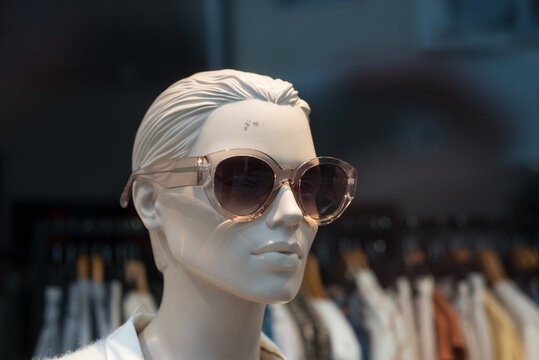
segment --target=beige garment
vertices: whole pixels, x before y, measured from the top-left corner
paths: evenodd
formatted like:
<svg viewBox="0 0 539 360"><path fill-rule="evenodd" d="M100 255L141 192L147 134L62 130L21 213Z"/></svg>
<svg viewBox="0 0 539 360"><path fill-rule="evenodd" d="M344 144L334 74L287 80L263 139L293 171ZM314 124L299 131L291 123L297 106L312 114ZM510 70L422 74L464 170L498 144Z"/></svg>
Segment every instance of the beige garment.
<svg viewBox="0 0 539 360"><path fill-rule="evenodd" d="M494 347L497 360L523 360L524 357L520 340L517 331L511 318L496 300L489 290L485 290L484 297L485 308L489 321L494 342Z"/></svg>
<svg viewBox="0 0 539 360"><path fill-rule="evenodd" d="M46 360L143 360L143 356L138 338L138 334L146 327L155 316L155 314L135 313L128 321L111 334L104 338L72 353L69 353L59 358L43 359ZM284 356L273 342L262 333L261 335L260 356L260 360L287 360Z"/></svg>

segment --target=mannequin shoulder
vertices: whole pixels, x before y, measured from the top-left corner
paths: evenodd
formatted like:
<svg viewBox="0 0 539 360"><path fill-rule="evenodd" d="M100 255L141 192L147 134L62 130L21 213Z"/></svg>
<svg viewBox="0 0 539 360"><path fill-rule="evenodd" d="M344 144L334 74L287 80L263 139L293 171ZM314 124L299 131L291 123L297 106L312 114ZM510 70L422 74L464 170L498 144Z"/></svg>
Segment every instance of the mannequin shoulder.
<svg viewBox="0 0 539 360"><path fill-rule="evenodd" d="M67 353L59 357L49 358L42 358L44 359L35 358L32 360L95 360L99 360L101 359L106 360L107 358L104 339L86 346L73 352Z"/></svg>

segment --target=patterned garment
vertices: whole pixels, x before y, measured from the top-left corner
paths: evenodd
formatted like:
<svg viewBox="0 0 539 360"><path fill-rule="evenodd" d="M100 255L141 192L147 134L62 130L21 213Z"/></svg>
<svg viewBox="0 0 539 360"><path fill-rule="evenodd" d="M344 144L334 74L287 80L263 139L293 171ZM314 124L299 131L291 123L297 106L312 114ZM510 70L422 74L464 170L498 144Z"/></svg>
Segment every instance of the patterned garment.
<svg viewBox="0 0 539 360"><path fill-rule="evenodd" d="M317 343L317 330L313 320L311 318L300 299L302 297L301 292L299 293L294 300L287 304L300 330L303 343L305 358L314 360L317 359L318 354Z"/></svg>
<svg viewBox="0 0 539 360"><path fill-rule="evenodd" d="M315 331L316 355L313 359L322 360L332 360L332 352L330 338L328 330L313 307L310 305L309 300L304 292L300 290L294 301L298 303L310 319L312 322Z"/></svg>

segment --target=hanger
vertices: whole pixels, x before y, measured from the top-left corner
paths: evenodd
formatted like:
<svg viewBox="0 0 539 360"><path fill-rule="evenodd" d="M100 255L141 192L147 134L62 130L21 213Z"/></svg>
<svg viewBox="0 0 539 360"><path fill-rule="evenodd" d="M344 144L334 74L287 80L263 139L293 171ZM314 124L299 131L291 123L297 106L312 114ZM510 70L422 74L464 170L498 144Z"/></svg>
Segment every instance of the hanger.
<svg viewBox="0 0 539 360"><path fill-rule="evenodd" d="M308 257L306 265L305 270L302 286L309 297L314 298L329 299L329 296L328 296L321 279L319 265L318 261L315 255L311 253Z"/></svg>
<svg viewBox="0 0 539 360"><path fill-rule="evenodd" d="M126 282L131 283L135 282L135 288L137 292L149 292L149 287L147 277L146 268L143 262L139 260L127 260L125 264L125 278Z"/></svg>
<svg viewBox="0 0 539 360"><path fill-rule="evenodd" d="M66 274L66 267L64 261L64 250L63 246L59 244L54 244L51 249L50 258L47 268L47 284L57 286L63 286L67 279Z"/></svg>
<svg viewBox="0 0 539 360"><path fill-rule="evenodd" d="M511 260L514 267L518 270L522 272L526 272L533 273L539 270L539 252L528 246L521 245L514 248L511 252Z"/></svg>
<svg viewBox="0 0 539 360"><path fill-rule="evenodd" d="M419 278L431 274L431 272L427 264L427 258L426 254L424 250L418 247L410 251L403 256L404 272L408 278L412 281L414 281Z"/></svg>
<svg viewBox="0 0 539 360"><path fill-rule="evenodd" d="M104 261L102 257L99 253L96 252L92 254L91 260L92 276L92 280L95 282L103 282L104 280L104 271L105 273L104 265Z"/></svg>
<svg viewBox="0 0 539 360"><path fill-rule="evenodd" d="M367 258L365 253L361 248L352 249L343 251L342 250L341 254L345 263L346 271L352 274L360 270L368 269L369 267Z"/></svg>
<svg viewBox="0 0 539 360"><path fill-rule="evenodd" d="M499 257L497 253L490 249L478 250L477 255L478 259L481 266L488 279L492 283L496 283L502 281L507 278L505 270Z"/></svg>
<svg viewBox="0 0 539 360"><path fill-rule="evenodd" d="M90 274L89 268L89 264L88 257L86 254L82 253L77 256L77 278L80 280L84 280L89 278L89 272Z"/></svg>
<svg viewBox="0 0 539 360"><path fill-rule="evenodd" d="M468 274L474 271L473 255L471 251L464 247L459 246L451 251L450 254L452 272L455 276L457 280L462 280L467 278Z"/></svg>

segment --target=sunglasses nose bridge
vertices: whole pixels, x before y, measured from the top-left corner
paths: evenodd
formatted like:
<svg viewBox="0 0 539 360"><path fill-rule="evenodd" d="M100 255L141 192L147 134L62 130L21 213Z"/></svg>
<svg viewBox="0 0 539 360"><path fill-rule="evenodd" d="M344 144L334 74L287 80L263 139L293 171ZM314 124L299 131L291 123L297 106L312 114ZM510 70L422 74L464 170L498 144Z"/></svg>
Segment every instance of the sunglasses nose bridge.
<svg viewBox="0 0 539 360"><path fill-rule="evenodd" d="M286 169L288 170L283 170L281 171L279 179L278 178L279 183L281 186L287 183L292 187L293 181L294 170L290 169Z"/></svg>

